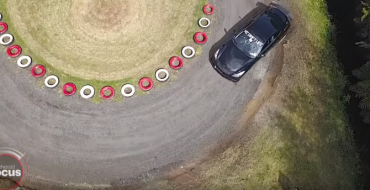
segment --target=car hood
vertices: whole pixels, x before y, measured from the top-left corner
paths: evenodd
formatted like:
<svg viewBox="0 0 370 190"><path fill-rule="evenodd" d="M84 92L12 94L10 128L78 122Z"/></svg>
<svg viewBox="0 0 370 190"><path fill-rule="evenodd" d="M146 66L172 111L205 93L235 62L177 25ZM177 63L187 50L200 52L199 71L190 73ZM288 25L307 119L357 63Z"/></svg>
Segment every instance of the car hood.
<svg viewBox="0 0 370 190"><path fill-rule="evenodd" d="M220 52L218 56L218 62L220 69L222 69L225 73L230 74L234 73L239 70L243 67L249 62L253 60L245 53L236 47L232 40L230 40L225 44L224 48L220 50Z"/></svg>

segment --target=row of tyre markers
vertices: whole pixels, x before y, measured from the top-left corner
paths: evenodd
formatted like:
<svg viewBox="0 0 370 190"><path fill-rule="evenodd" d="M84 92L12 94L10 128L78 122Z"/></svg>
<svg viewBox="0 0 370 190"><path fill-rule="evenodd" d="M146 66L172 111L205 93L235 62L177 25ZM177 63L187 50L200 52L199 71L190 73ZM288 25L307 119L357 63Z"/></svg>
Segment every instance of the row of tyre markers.
<svg viewBox="0 0 370 190"><path fill-rule="evenodd" d="M12 45L14 39L13 35L7 33L8 29L8 24L2 21L2 15L0 12L0 44L7 47L7 55L12 58L17 58L17 65L22 68L28 68L32 63L32 58L28 55L20 56L22 52L22 48L18 45ZM89 85L84 85L80 90L80 96L85 99L92 98L95 94L95 90L93 86ZM36 78L40 78L44 76L46 72L46 67L40 64L36 64L31 68L31 72L32 76ZM146 91L150 91L153 87L153 80L148 77L144 77L140 79L138 84L141 90ZM114 88L110 86L104 86L100 91L100 97L107 100L113 98L115 94ZM69 82L63 85L62 89L63 95L70 96L76 93L77 89L75 83ZM59 82L59 78L54 75L50 75L45 78L44 83L46 87L50 88L54 88L58 86ZM124 84L121 89L121 94L125 97L132 97L135 93L135 87L131 84ZM177 70L183 67L183 61L179 56L175 56L170 58L169 65L172 69ZM158 69L155 74L156 79L160 82L164 82L168 80L170 76L168 70L164 69ZM190 46L183 47L181 52L183 57L189 59L194 57L196 52L194 48ZM205 44L207 41L207 34L201 31L194 34L194 41L198 44ZM208 18L204 17L199 19L198 23L201 28L206 28L210 26L211 22ZM203 11L206 15L210 15L214 13L214 6L208 4L203 7ZM189 54L185 53L188 51L192 52ZM199 40L199 36L203 37Z"/></svg>

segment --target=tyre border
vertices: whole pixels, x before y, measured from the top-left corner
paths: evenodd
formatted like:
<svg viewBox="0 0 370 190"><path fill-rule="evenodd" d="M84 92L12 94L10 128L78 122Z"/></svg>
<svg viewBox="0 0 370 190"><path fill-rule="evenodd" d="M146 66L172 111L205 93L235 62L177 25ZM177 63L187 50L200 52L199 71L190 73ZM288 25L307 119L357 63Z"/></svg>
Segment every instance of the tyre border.
<svg viewBox="0 0 370 190"><path fill-rule="evenodd" d="M140 79L139 82L139 87L144 91L148 91L152 89L154 85L153 82L154 81L150 78L148 77L144 77ZM149 85L145 87L144 85L143 87L143 83L146 81L149 82Z"/></svg>
<svg viewBox="0 0 370 190"><path fill-rule="evenodd" d="M158 69L155 74L157 80L161 82L164 82L168 80L170 76L169 72L167 71L169 70L163 69ZM163 72L167 75L163 78L161 78L160 79L159 74Z"/></svg>
<svg viewBox="0 0 370 190"><path fill-rule="evenodd" d="M54 75L49 75L51 76L46 77L44 83L46 87L51 88L56 88L54 87L58 86L59 82L59 78L58 77ZM53 79L55 80L55 83L51 85L47 82L52 79Z"/></svg>
<svg viewBox="0 0 370 190"><path fill-rule="evenodd" d="M31 74L36 78L39 78L45 75L46 71L46 69L43 65L39 64L34 66L33 66L31 70ZM41 69L42 72L38 74L36 72L37 69Z"/></svg>
<svg viewBox="0 0 370 190"><path fill-rule="evenodd" d="M64 95L66 96L70 96L74 94L75 94L75 93L77 89L75 84L70 82L69 82L65 84L64 83L62 90ZM69 92L68 93L67 88L70 87L72 88L71 92Z"/></svg>
<svg viewBox="0 0 370 190"><path fill-rule="evenodd" d="M195 43L200 44L205 44L207 42L208 38L207 34L204 32L197 32L195 33L193 38L194 38ZM201 36L199 35L203 36L203 40L201 40L201 41L196 38L199 36Z"/></svg>
<svg viewBox="0 0 370 190"><path fill-rule="evenodd" d="M211 23L210 19L206 18L207 17L203 17L199 19L198 24L200 27L204 28L208 28L209 27ZM203 19L204 20L207 21L207 24L205 25L202 24Z"/></svg>
<svg viewBox="0 0 370 190"><path fill-rule="evenodd" d="M115 91L113 87L109 86L104 86L100 91L100 95L102 99L107 100L108 100L113 98L115 94ZM107 90L111 92L112 93L108 96L104 95L104 92L107 91Z"/></svg>
<svg viewBox="0 0 370 190"><path fill-rule="evenodd" d="M12 45L7 48L7 53L9 57L14 58L19 56L22 52L22 48L18 45ZM12 53L12 49L13 50L16 49L17 51L16 53Z"/></svg>
<svg viewBox="0 0 370 190"><path fill-rule="evenodd" d="M30 56L27 55L19 57L17 61L17 65L22 68L24 68L29 67L32 63L32 58ZM22 64L22 60L25 60L26 58L27 62L26 64Z"/></svg>
<svg viewBox="0 0 370 190"><path fill-rule="evenodd" d="M83 86L80 90L80 96L85 99L88 99L93 97L95 93L95 90L93 86L89 85L87 85ZM90 90L90 94L87 95L85 94L84 93L85 90Z"/></svg>
<svg viewBox="0 0 370 190"><path fill-rule="evenodd" d="M124 84L121 89L121 94L125 97L132 97L135 93L136 89L135 88L132 84ZM131 88L131 92L130 93L126 93L125 90L127 88Z"/></svg>
<svg viewBox="0 0 370 190"><path fill-rule="evenodd" d="M182 56L188 59L189 59L194 57L196 53L196 51L193 47L189 46L184 46L182 49L181 54L182 52ZM187 50L191 50L193 52L189 55L186 55L185 52Z"/></svg>

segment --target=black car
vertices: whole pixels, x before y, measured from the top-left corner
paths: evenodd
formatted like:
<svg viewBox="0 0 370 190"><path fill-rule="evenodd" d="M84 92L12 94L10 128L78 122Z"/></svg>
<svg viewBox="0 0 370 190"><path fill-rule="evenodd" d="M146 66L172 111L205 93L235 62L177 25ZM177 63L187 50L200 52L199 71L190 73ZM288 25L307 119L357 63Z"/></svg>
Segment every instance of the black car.
<svg viewBox="0 0 370 190"><path fill-rule="evenodd" d="M266 10L256 16L243 27L237 31L236 31L234 36L225 42L222 46L218 48L215 54L210 57L210 61L215 70L223 76L231 81L236 82L261 58L274 44L285 36L287 31L290 26L290 19L281 8L270 4L266 9Z"/></svg>

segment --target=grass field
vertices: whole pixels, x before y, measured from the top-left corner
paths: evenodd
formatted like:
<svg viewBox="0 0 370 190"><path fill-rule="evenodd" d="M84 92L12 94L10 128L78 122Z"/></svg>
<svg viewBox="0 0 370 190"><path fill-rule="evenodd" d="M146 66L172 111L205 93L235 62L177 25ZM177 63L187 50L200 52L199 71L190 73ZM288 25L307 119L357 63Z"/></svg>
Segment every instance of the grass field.
<svg viewBox="0 0 370 190"><path fill-rule="evenodd" d="M332 36L333 28L329 21L324 0L288 0L295 17L296 26L284 46L284 66L274 94L266 105L261 111L266 112L269 119L263 117L253 128L258 131L256 136L249 144L240 143L229 148L216 158L207 163L202 174L201 189L278 189L289 190L298 187L302 189L341 189L345 190L356 189L358 172L357 164L358 160L356 150L354 149L352 133L348 130L344 104L343 91L346 81L339 69L334 49L332 45Z"/></svg>
<svg viewBox="0 0 370 190"><path fill-rule="evenodd" d="M93 85L97 89L107 85L113 86L118 91L124 83L131 83L138 87L137 83L141 77L147 76L154 79L154 74L157 69L162 68L168 69L168 59L174 55L178 55L182 46L187 45L192 41L192 35L199 30L197 22L202 15L202 7L208 0L179 2L171 1L152 1L148 2L136 1L114 1L114 3L103 0L95 1L30 1L20 0L12 1L0 0L0 11L3 15L3 20L9 24L9 32L15 36L15 43L21 45L23 49L23 54L31 55L35 63L42 64L47 67L47 74L55 74L61 79L61 83L72 82L76 84L78 89L87 84ZM196 46L198 54L201 50L200 46ZM95 96L94 100L99 102L99 97ZM115 100L119 101L123 98L118 96ZM171 71L171 76L177 72Z"/></svg>

